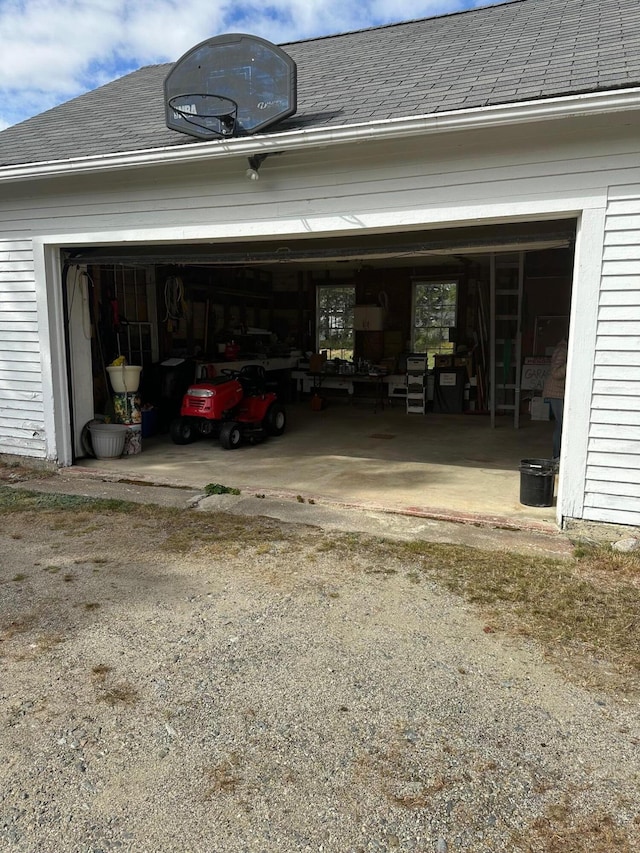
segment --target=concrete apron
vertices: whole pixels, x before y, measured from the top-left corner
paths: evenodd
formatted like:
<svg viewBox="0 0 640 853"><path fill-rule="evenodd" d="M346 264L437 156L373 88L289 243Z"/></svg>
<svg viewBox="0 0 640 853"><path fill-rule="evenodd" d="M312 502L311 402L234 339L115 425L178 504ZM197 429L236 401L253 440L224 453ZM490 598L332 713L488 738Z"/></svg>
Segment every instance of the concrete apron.
<svg viewBox="0 0 640 853"><path fill-rule="evenodd" d="M111 478L201 489L212 483L240 489L242 494L351 507L419 517L551 533L558 532L554 507L530 507L520 503L520 460L549 457L553 424L523 417L520 429L514 430L510 417L499 417L493 430L486 415L409 415L399 402L376 412L370 400L350 403L339 399L320 412L312 412L307 402L287 405L288 422L285 434L254 445L246 444L233 451L225 451L215 439L202 439L186 447L173 444L167 434L142 439L142 452L114 459L80 459L75 473L85 471Z"/></svg>

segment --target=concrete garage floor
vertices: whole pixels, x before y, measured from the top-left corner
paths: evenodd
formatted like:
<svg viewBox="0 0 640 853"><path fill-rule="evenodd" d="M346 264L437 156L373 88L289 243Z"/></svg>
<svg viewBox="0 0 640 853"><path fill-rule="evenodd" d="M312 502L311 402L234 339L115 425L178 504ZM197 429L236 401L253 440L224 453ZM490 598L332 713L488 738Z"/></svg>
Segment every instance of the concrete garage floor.
<svg viewBox="0 0 640 853"><path fill-rule="evenodd" d="M231 451L223 450L217 441L209 438L186 446L175 446L166 433L142 440L142 453L114 459L80 459L77 466L120 478L202 489L206 484L217 483L251 493L364 508L450 520L513 526L533 530L557 530L554 507L533 508L519 503L520 459L549 457L553 424L522 417L520 430L513 429L511 417L498 417L496 429L491 428L488 416L476 415L407 414L399 401L376 412L371 401L364 399L350 404L343 400L334 400L321 412L312 412L307 401L287 405L288 425L284 436Z"/></svg>

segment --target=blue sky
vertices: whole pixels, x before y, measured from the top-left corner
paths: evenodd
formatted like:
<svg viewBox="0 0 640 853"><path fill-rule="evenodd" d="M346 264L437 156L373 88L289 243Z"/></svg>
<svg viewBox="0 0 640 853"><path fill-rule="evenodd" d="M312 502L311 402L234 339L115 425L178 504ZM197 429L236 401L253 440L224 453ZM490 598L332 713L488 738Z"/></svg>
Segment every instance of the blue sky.
<svg viewBox="0 0 640 853"><path fill-rule="evenodd" d="M260 3L253 0L0 0L0 32L2 36L0 55L0 129L21 121L145 65L175 61L196 44L210 37L227 32L245 32L260 36L277 44L456 11L492 4L491 0L318 0L273 0Z"/></svg>

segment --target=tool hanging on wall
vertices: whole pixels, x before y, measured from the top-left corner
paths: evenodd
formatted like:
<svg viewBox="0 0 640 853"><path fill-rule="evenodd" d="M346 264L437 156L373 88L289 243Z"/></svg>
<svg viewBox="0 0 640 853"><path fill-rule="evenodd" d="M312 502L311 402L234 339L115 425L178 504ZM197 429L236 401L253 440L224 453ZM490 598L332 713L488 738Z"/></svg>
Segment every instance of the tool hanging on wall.
<svg viewBox="0 0 640 853"><path fill-rule="evenodd" d="M164 289L165 315L162 321L167 323L167 329L169 332L176 331L178 322L186 317L186 305L184 297L184 285L182 279L177 276L170 276L166 279Z"/></svg>
<svg viewBox="0 0 640 853"><path fill-rule="evenodd" d="M121 355L120 336L120 322L118 300L114 298L110 300L112 326L116 335L118 355Z"/></svg>
<svg viewBox="0 0 640 853"><path fill-rule="evenodd" d="M205 307L204 327L203 340L203 348L204 354L208 352L209 321L210 300L206 298Z"/></svg>

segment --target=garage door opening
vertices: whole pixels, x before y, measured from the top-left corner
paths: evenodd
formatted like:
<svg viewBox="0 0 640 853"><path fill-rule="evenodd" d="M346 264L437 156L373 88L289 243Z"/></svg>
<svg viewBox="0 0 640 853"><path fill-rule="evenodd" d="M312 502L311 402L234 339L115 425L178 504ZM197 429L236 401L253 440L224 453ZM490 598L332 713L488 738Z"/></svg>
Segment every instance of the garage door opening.
<svg viewBox="0 0 640 853"><path fill-rule="evenodd" d="M192 382L249 364L264 364L270 385L290 412L288 435L256 448L250 466L259 458L282 470L261 475L275 488L288 489L294 463L282 449L308 431L309 443L321 418L324 461L334 457L337 468L362 454L363 436L379 436L365 449L386 471L421 460L433 436L460 435L442 457L448 465L464 469L470 446L488 431L513 432L507 453L504 440L488 440L467 466L516 472L519 458L543 455L554 425L540 391L551 351L568 324L571 302L575 222L565 220L371 236L356 243L345 238L292 241L285 247L270 243L205 246L73 247L65 250L70 359L76 458L84 463L91 459L85 425L94 418L117 417L107 367L117 358L144 368L134 404L143 428L142 454L117 462L143 471L147 459L151 476L161 476L155 464L162 458L196 458L202 470L188 475L209 482L214 478L201 465L232 464L219 446L175 447L168 434L171 421L179 415L182 397ZM427 483L413 472L404 485L413 484L417 503L429 502ZM82 292L87 310L80 315L73 310L75 291ZM349 477L361 476L352 470L343 479L342 498L349 501ZM314 395L324 402L314 421L310 403ZM307 458L299 444L296 458ZM403 485L401 502L410 499Z"/></svg>

